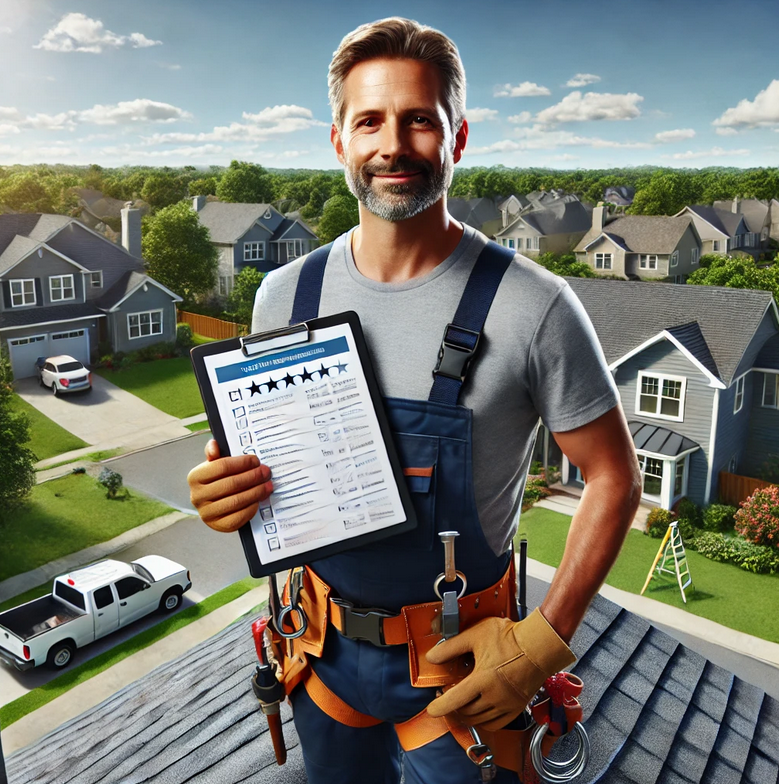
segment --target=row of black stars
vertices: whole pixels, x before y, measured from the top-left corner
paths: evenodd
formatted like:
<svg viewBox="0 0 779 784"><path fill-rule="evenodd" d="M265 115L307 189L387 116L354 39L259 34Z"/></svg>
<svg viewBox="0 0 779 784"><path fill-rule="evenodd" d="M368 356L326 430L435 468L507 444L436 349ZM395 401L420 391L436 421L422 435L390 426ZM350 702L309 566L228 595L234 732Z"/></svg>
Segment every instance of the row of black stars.
<svg viewBox="0 0 779 784"><path fill-rule="evenodd" d="M252 394L262 394L261 387L266 385L268 392L278 389L281 382L285 382L285 388L295 385L295 378L301 378L303 383L314 380L314 375L318 373L320 381L324 376L330 376L330 370L337 370L339 374L346 372L347 368L347 363L338 363L327 368L321 363L320 368L309 372L305 366L303 372L299 374L292 375L288 373L285 377L280 378L276 380L269 376L267 381L259 383L253 381L249 388L245 388Z"/></svg>

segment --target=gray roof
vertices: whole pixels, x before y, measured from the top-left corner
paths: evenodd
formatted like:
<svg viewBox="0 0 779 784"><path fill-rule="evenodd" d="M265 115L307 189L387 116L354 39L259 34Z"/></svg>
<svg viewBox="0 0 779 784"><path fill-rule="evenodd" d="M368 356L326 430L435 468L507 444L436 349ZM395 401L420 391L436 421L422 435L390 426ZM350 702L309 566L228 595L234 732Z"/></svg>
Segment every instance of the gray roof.
<svg viewBox="0 0 779 784"><path fill-rule="evenodd" d="M94 302L80 303L18 309L6 309L0 313L0 328L18 327L51 322L62 322L70 320L92 317L100 317L104 315Z"/></svg>
<svg viewBox="0 0 779 784"><path fill-rule="evenodd" d="M139 271L126 271L112 287L99 298L97 305L103 310L109 310L126 296L134 289L142 284L145 280L151 280L147 275Z"/></svg>
<svg viewBox="0 0 779 784"><path fill-rule="evenodd" d="M35 226L40 216L39 214L2 214L0 217L0 254L2 254L17 235L28 236Z"/></svg>
<svg viewBox="0 0 779 784"><path fill-rule="evenodd" d="M752 232L760 233L766 222L770 208L770 203L756 199L743 199L738 201L738 212L743 214L749 231ZM733 204L733 200L722 200L714 202L713 206L726 212L732 212Z"/></svg>
<svg viewBox="0 0 779 784"><path fill-rule="evenodd" d="M743 217L740 213L734 213L730 211L704 205L692 205L687 208L694 212L728 237L733 237L736 233Z"/></svg>
<svg viewBox="0 0 779 784"><path fill-rule="evenodd" d="M8 271L35 249L39 244L39 242L28 237L17 235L11 241L0 256L0 275Z"/></svg>
<svg viewBox="0 0 779 784"><path fill-rule="evenodd" d="M511 232L519 222L524 221L543 236L548 236L556 234L567 234L585 232L591 227L591 215L583 204L578 200L569 201L564 199L558 199L545 206L525 212L500 232L497 236L503 236Z"/></svg>
<svg viewBox="0 0 779 784"><path fill-rule="evenodd" d="M696 653L646 622L597 595L570 645L579 659L573 670L585 683L583 695L584 723L591 741L591 759L578 784L648 782L699 784L775 784L779 767L779 702ZM9 784L239 784L304 784L306 780L298 741L287 705L281 706L289 759L283 768L275 766L265 718L260 714L249 684L256 660L250 631L251 617L235 624L173 661L163 665L35 743L7 757ZM557 760L571 755L571 738L563 738L553 754Z"/></svg>
<svg viewBox="0 0 779 784"><path fill-rule="evenodd" d="M33 239L42 242L44 242L75 219L67 216L50 214L41 214L38 221L33 229L28 236Z"/></svg>
<svg viewBox="0 0 779 784"><path fill-rule="evenodd" d="M689 324L696 322L719 378L729 386L744 354L773 300L770 292L720 287L578 278L566 278L573 290L582 302L592 321L608 362L612 363L665 330L672 330L704 365L709 361Z"/></svg>
<svg viewBox="0 0 779 784"><path fill-rule="evenodd" d="M489 221L501 221L501 214L494 200L487 197L480 197L467 200L459 198L448 199L447 208L450 214L457 220L479 230Z"/></svg>
<svg viewBox="0 0 779 784"><path fill-rule="evenodd" d="M265 204L226 203L214 201L206 203L198 213L199 221L209 229L211 241L215 243L222 243L233 244L249 230L265 213L272 205Z"/></svg>
<svg viewBox="0 0 779 784"><path fill-rule="evenodd" d="M645 216L622 216L610 222L602 229L591 228L574 250L581 252L590 243L596 239L604 232L620 239L621 246L634 253L657 254L671 254L676 248L682 236L691 222L691 217Z"/></svg>
<svg viewBox="0 0 779 784"><path fill-rule="evenodd" d="M715 361L712 356L708 345L701 331L700 326L696 321L691 323L670 328L668 332L674 336L704 367L716 377L719 377L718 369Z"/></svg>
<svg viewBox="0 0 779 784"><path fill-rule="evenodd" d="M635 196L635 188L631 186L610 186L604 190L604 201L620 206L628 206L632 204Z"/></svg>
<svg viewBox="0 0 779 784"><path fill-rule="evenodd" d="M768 340L761 349L755 361L754 366L757 367L779 370L779 334Z"/></svg>
<svg viewBox="0 0 779 784"><path fill-rule="evenodd" d="M684 436L666 428L637 421L629 421L628 426L636 448L642 450L671 457L675 457L681 453L699 446L699 444Z"/></svg>
<svg viewBox="0 0 779 784"><path fill-rule="evenodd" d="M105 195L99 190L87 188L78 188L74 190L79 197L83 205L91 214L100 219L117 219L121 217L121 211L128 203L124 200L118 199ZM148 206L142 203L144 212L148 212Z"/></svg>

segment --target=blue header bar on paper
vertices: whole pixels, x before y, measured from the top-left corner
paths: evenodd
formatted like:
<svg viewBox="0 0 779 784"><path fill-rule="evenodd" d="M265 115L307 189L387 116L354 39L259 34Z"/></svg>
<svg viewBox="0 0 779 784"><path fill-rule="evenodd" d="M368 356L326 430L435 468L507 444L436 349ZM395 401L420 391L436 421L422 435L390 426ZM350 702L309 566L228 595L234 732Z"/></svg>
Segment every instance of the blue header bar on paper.
<svg viewBox="0 0 779 784"><path fill-rule="evenodd" d="M279 369L309 361L315 361L331 356L348 352L349 348L345 337L340 337L314 344L306 344L294 349L269 355L222 367L216 368L216 374L219 384L232 381L265 372Z"/></svg>

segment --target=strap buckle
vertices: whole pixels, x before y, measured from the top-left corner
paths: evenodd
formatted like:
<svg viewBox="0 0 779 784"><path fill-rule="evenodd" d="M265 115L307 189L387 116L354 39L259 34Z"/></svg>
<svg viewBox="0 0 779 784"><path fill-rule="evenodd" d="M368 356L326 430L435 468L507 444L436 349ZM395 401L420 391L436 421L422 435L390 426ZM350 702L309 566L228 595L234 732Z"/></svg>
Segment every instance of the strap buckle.
<svg viewBox="0 0 779 784"><path fill-rule="evenodd" d="M442 376L463 382L467 374L471 362L479 345L481 333L449 323L446 327L439 352L437 364L433 372L433 376Z"/></svg>
<svg viewBox="0 0 779 784"><path fill-rule="evenodd" d="M375 608L355 608L352 602L338 598L331 597L331 602L340 609L340 633L349 639L362 640L369 642L378 647L390 647L385 641L382 618L394 617L393 613Z"/></svg>

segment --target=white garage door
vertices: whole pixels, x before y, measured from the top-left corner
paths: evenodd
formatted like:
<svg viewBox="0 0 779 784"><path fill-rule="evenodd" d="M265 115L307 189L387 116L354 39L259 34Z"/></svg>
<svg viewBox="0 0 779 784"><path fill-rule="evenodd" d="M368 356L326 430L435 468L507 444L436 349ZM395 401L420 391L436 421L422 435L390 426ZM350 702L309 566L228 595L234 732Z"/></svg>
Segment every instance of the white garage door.
<svg viewBox="0 0 779 784"><path fill-rule="evenodd" d="M89 363L89 347L88 336L85 329L62 332L51 333L49 342L50 352L52 356L65 354L71 356L85 364Z"/></svg>
<svg viewBox="0 0 779 784"><path fill-rule="evenodd" d="M38 335L8 340L9 352L15 379L19 379L35 375L35 361L39 356L49 356L49 347L48 334Z"/></svg>

